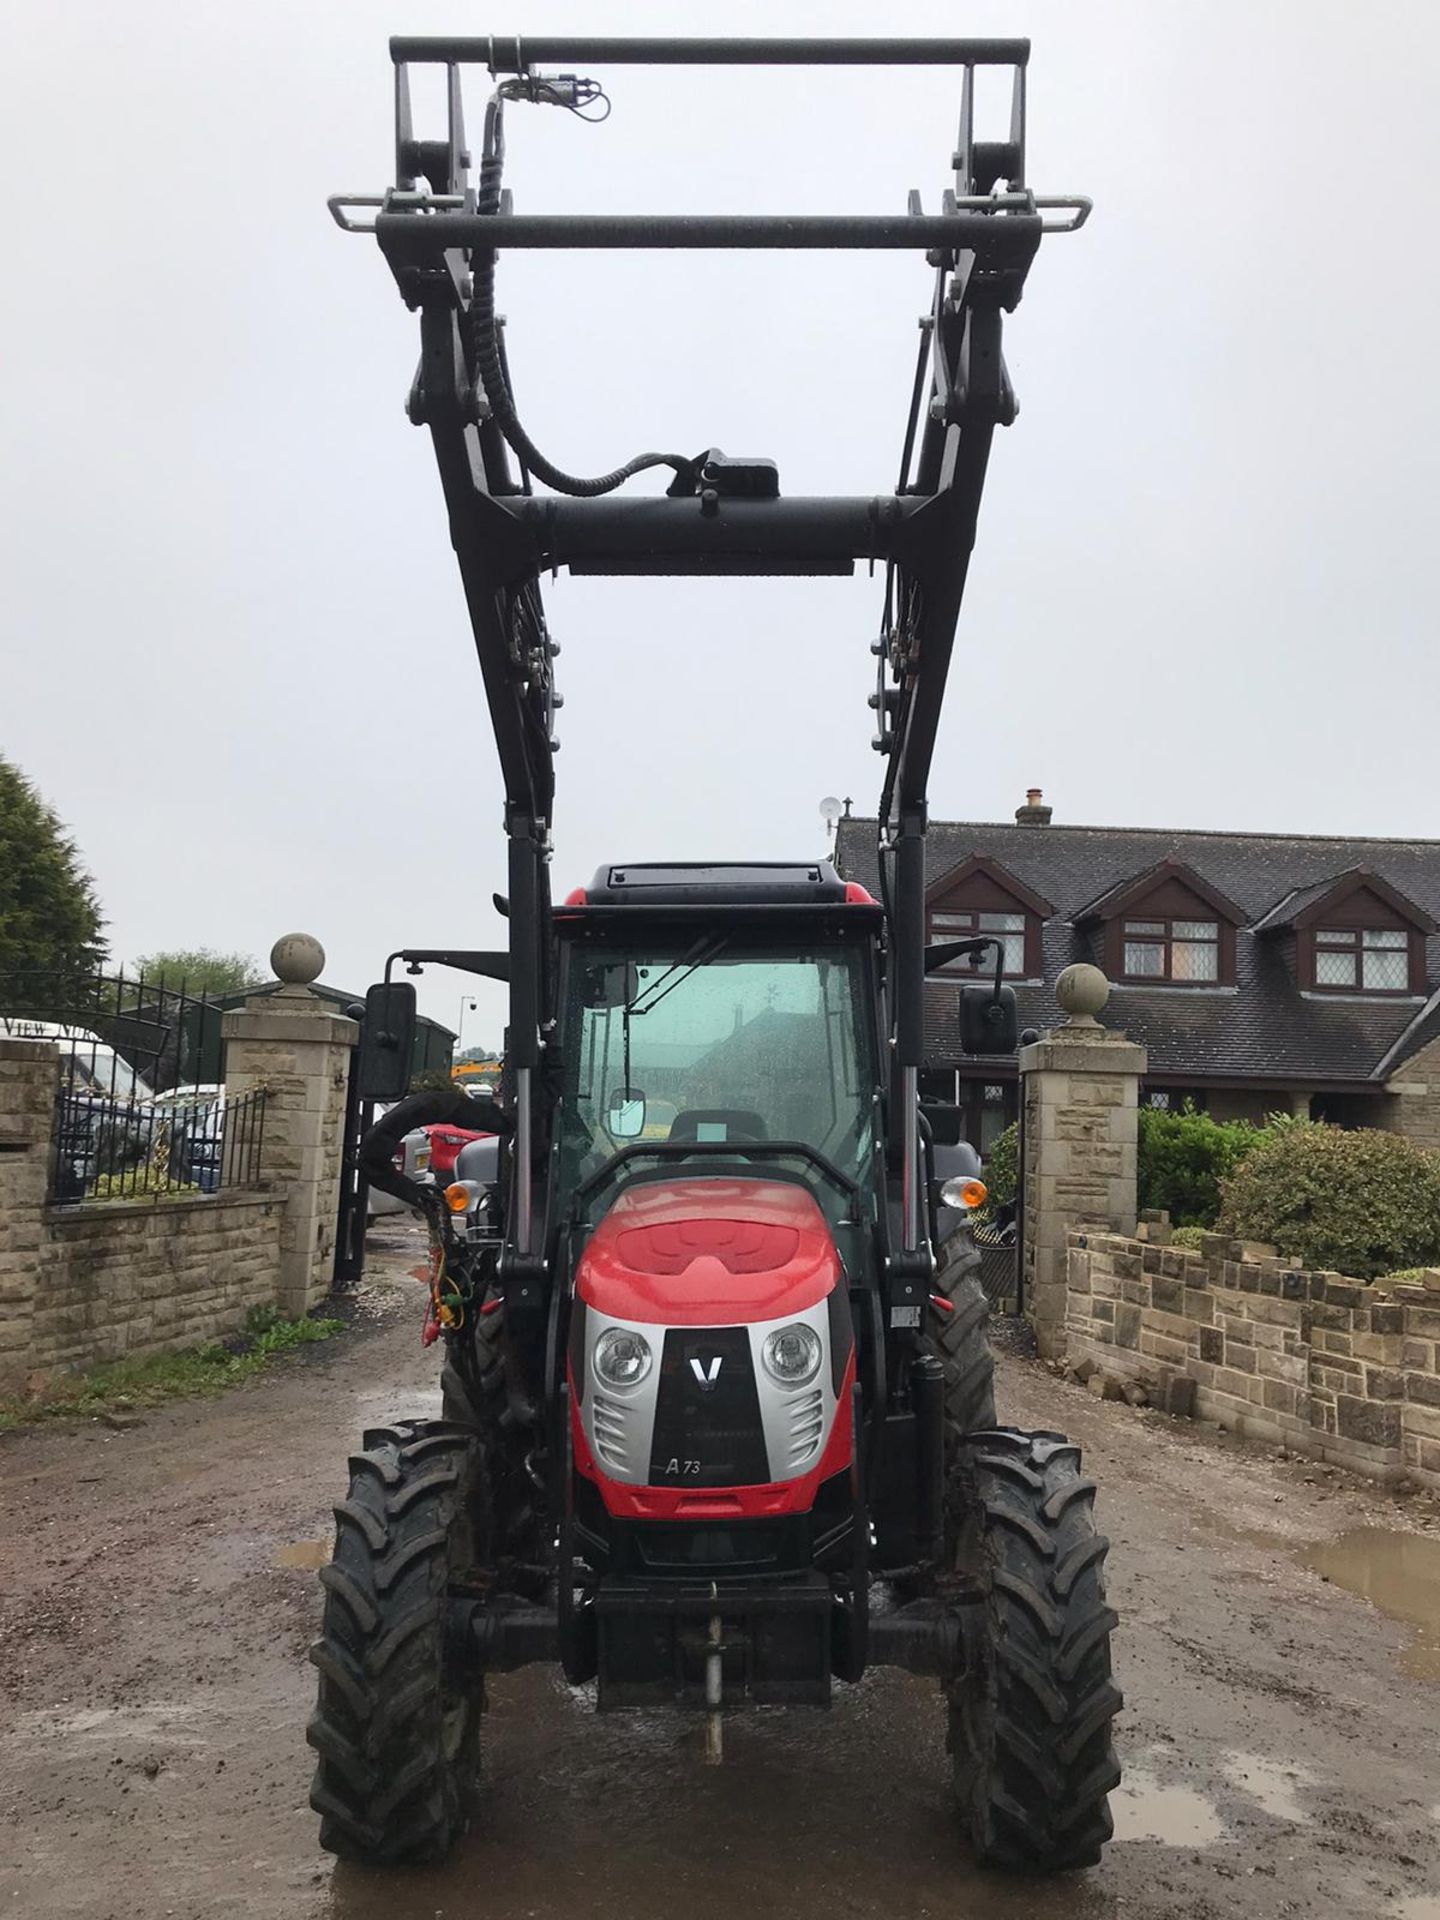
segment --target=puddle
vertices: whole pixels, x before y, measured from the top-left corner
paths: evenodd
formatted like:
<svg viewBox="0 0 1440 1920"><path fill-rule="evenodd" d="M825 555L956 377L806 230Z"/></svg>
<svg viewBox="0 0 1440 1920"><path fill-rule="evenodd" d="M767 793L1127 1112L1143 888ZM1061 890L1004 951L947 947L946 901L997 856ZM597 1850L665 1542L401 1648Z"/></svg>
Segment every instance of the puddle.
<svg viewBox="0 0 1440 1920"><path fill-rule="evenodd" d="M1288 1767L1258 1755L1242 1752L1233 1752L1225 1757L1221 1768L1231 1784L1257 1801L1265 1811L1278 1819L1297 1824L1308 1823L1311 1817L1301 1806L1296 1796L1296 1787L1312 1783L1314 1776L1304 1769Z"/></svg>
<svg viewBox="0 0 1440 1920"><path fill-rule="evenodd" d="M1417 1629L1401 1661L1406 1671L1418 1677L1440 1681L1440 1539L1377 1528L1358 1528L1308 1550L1303 1563L1349 1591L1367 1598L1382 1612Z"/></svg>
<svg viewBox="0 0 1440 1920"><path fill-rule="evenodd" d="M1390 1910L1391 1920L1440 1920L1440 1896L1428 1894L1408 1896Z"/></svg>
<svg viewBox="0 0 1440 1920"><path fill-rule="evenodd" d="M1219 1815L1210 1801L1194 1790L1177 1786L1162 1786L1151 1774L1130 1765L1120 1786L1110 1796L1115 1841L1154 1840L1170 1846L1208 1847L1220 1839L1224 1829Z"/></svg>
<svg viewBox="0 0 1440 1920"><path fill-rule="evenodd" d="M291 1543L280 1548L275 1557L275 1565L283 1567L316 1570L328 1564L331 1558L332 1549L330 1540L311 1540Z"/></svg>

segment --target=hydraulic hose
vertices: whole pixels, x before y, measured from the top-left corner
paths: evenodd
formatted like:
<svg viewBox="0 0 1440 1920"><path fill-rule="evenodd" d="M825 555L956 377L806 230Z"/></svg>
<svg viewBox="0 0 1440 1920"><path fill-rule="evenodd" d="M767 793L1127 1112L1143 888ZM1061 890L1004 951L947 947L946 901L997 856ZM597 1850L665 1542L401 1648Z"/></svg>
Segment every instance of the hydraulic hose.
<svg viewBox="0 0 1440 1920"><path fill-rule="evenodd" d="M358 1162L366 1183L420 1208L435 1198L435 1188L421 1185L396 1169L392 1159L405 1135L420 1126L435 1124L451 1125L508 1135L513 1129L511 1118L497 1104L457 1091L437 1090L417 1093L401 1100L365 1133L359 1145Z"/></svg>
<svg viewBox="0 0 1440 1920"><path fill-rule="evenodd" d="M550 462L531 439L520 422L506 376L495 307L496 250L484 248L472 256L473 291L469 310L470 338L478 372L493 421L526 470L555 491L575 497L594 497L612 492L638 473L661 466L672 468L678 476L693 476L705 459L652 452L638 455L609 473L591 477L571 475ZM573 101L564 97L563 82L503 83L487 105L482 156L479 170L477 212L492 216L500 211L504 154L503 107L505 98L517 96L575 108Z"/></svg>

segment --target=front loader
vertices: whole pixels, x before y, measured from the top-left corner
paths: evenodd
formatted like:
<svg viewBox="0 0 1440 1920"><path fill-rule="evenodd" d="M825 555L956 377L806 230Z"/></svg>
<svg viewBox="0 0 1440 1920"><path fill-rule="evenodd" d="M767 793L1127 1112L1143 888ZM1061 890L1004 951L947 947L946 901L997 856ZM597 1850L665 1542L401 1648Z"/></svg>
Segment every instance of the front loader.
<svg viewBox="0 0 1440 1920"><path fill-rule="evenodd" d="M442 1416L370 1431L354 1459L325 1584L313 1802L329 1849L370 1863L439 1858L474 1813L486 1676L549 1661L606 1710L675 1708L699 1715L709 1759L722 1757L724 1714L757 1702L816 1708L881 1665L937 1676L947 1716L957 1810L980 1862L1031 1871L1093 1865L1109 1833L1116 1708L1094 1489L1063 1435L997 1426L982 1292L966 1209L984 1196L954 1110L920 1102L926 973L969 959L972 978L950 988L965 1049L989 1057L1015 1048L1015 1005L995 940L925 943L926 785L992 434L1016 414L1000 337L1044 234L1079 227L1087 202L1037 197L1025 182L1025 41L560 40L396 39L396 186L331 203L340 224L373 233L422 334L408 413L433 439L503 775L509 866L504 949L405 950L369 995L358 1073L369 1098L405 1093L415 993L392 969L438 963L509 981L504 1082L443 1196L412 1187L389 1166L395 1141L419 1119L449 1119L458 1094L405 1099L365 1140L364 1169L427 1210L431 1237L430 1337L443 1347ZM542 574L846 574L860 561L884 569L874 705L882 764L879 900L823 862L607 863L587 886L551 901L556 653L539 593ZM932 278L897 487L869 498L785 497L770 461L651 453L591 479L555 467L522 427L496 305L497 253L516 247L915 249ZM955 179L935 213L833 217L522 215L503 184L505 110L523 102L597 113L605 97L581 67L758 64L947 65L962 76ZM985 66L1010 70L1013 108L1004 138L976 137L973 81ZM414 133L408 79L417 64L443 68L449 110L438 138ZM492 76L476 184L462 120L461 77L477 65ZM615 499L627 479L656 466L670 474L665 493Z"/></svg>

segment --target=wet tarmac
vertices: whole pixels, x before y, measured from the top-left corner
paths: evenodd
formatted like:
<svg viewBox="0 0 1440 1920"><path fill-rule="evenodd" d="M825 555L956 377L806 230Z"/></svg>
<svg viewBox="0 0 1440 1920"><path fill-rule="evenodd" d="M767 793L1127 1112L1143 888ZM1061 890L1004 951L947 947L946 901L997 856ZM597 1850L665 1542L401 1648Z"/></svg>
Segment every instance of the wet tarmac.
<svg viewBox="0 0 1440 1920"><path fill-rule="evenodd" d="M699 1718L594 1715L590 1694L538 1668L492 1681L480 1818L451 1861L435 1870L374 1873L336 1865L318 1850L303 1729L314 1691L305 1652L320 1612L316 1570L330 1550L329 1512L361 1425L436 1408L434 1357L419 1348L420 1289L380 1265L355 1334L221 1400L173 1407L122 1433L93 1424L0 1440L7 1531L0 1546L0 1920L770 1920L1291 1920L1440 1920L1440 1684L1426 1677L1440 1511L1149 1413L1099 1403L1019 1356L1001 1360L1001 1414L1022 1424L1070 1428L1101 1486L1101 1523L1111 1535L1124 1784L1113 1800L1117 1835L1099 1869L1052 1882L1006 1880L975 1870L949 1807L942 1716L933 1683L885 1672L838 1692L831 1713L759 1711L727 1718L725 1765L705 1768ZM392 1268L414 1263L402 1234L393 1235Z"/></svg>

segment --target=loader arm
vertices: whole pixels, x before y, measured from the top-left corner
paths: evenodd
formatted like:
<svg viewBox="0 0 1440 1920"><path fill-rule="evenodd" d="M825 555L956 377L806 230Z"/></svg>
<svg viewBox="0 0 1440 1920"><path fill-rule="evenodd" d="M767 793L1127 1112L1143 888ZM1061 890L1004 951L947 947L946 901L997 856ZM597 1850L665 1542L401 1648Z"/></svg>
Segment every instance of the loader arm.
<svg viewBox="0 0 1440 1920"><path fill-rule="evenodd" d="M884 609L877 639L876 746L886 762L879 816L888 940L888 991L895 1071L888 1156L904 1197L894 1283L919 1298L932 1266L919 1180L916 1081L923 1054L924 845L928 778L993 432L1017 411L1002 352L1002 316L1016 306L1043 234L1082 225L1088 201L1037 198L1025 183L1026 40L706 40L401 36L390 43L396 83L395 186L381 197L337 196L330 206L341 226L374 233L407 304L420 314L421 358L407 410L432 436L502 769L509 841L510 1033L517 1120L512 1286L523 1284L527 1260L541 1282L532 1144L543 1127L537 1073L553 1008L548 857L554 798L555 659L538 583L545 570L608 574L848 575L859 561L884 566ZM666 496L622 498L592 482L591 498L535 492L523 440L505 429L503 335L479 304L499 250L625 248L913 250L927 262L931 284L895 490L866 497L785 497L768 462L729 462L715 452L681 462ZM928 216L913 192L906 213L833 217L517 214L502 194L489 132L477 193L463 124L462 75L477 66L510 87L509 97L574 99L577 70L622 65L946 65L962 76L953 183ZM1006 138L976 138L973 78L984 65L1010 70L1012 111ZM416 138L409 101L411 67L445 68L447 108L443 137Z"/></svg>

